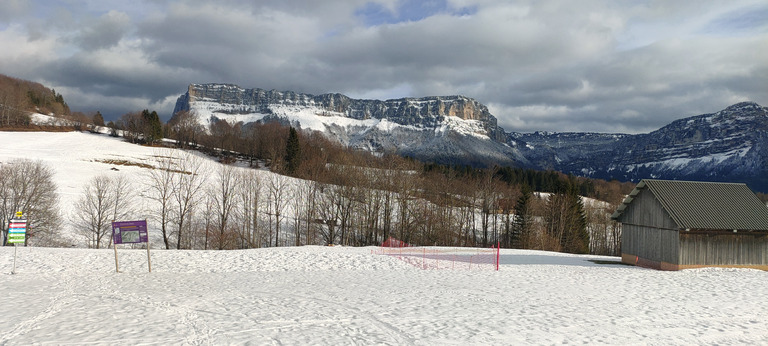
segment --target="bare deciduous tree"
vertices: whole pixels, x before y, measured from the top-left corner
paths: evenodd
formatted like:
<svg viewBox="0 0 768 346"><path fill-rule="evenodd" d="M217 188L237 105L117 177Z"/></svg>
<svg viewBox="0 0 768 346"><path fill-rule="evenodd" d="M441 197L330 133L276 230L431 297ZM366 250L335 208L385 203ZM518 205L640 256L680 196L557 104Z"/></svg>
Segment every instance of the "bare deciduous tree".
<svg viewBox="0 0 768 346"><path fill-rule="evenodd" d="M226 249L232 247L230 234L231 228L230 222L234 212L236 211L236 191L238 187L238 176L233 166L222 164L218 169L215 182L210 186L209 193L209 198L213 207L211 211L215 216L216 245L219 250Z"/></svg>
<svg viewBox="0 0 768 346"><path fill-rule="evenodd" d="M195 206L200 199L203 188L206 181L207 174L204 169L203 160L198 156L185 152L178 157L177 170L177 174L174 180L173 196L175 209L173 217L175 223L177 227L177 240L176 249L182 249L184 244L191 243L189 239L187 239L190 220L195 211Z"/></svg>
<svg viewBox="0 0 768 346"><path fill-rule="evenodd" d="M327 246L336 243L337 237L337 231L336 227L340 216L340 201L337 200L341 195L335 192L340 188L336 185L316 183L319 194L319 200L317 204L318 218L315 222L321 225L320 232L324 242Z"/></svg>
<svg viewBox="0 0 768 346"><path fill-rule="evenodd" d="M18 212L22 212L27 221L27 244L42 246L56 245L59 241L58 234L62 219L59 213L57 187L53 181L54 170L39 161L33 161L26 159L17 159L4 164L0 164L0 220L2 224L1 229L7 232L8 220ZM4 245L7 234L2 233L2 242Z"/></svg>
<svg viewBox="0 0 768 346"><path fill-rule="evenodd" d="M287 205L287 200L290 199L288 186L289 184L288 178L284 176L276 174L272 174L267 182L268 204L269 204L268 211L269 218L274 218L274 230L270 230L270 235L274 235L274 245L275 247L279 246L281 222L284 216L283 213Z"/></svg>
<svg viewBox="0 0 768 346"><path fill-rule="evenodd" d="M616 205L612 205L604 202L592 202L585 206L585 211L588 226L590 243L589 248L591 254L616 256L620 255L621 233L621 227L618 222L610 219L611 212L616 209Z"/></svg>
<svg viewBox="0 0 768 346"><path fill-rule="evenodd" d="M101 248L105 236L110 234L112 221L123 220L134 213L132 203L133 197L129 182L122 176L112 177L101 175L94 178L84 186L82 196L76 203L76 212L70 218L75 227L87 240L89 247Z"/></svg>
<svg viewBox="0 0 768 346"><path fill-rule="evenodd" d="M143 193L144 197L150 200L153 205L150 209L150 214L156 218L159 222L165 248L170 250L170 231L168 227L171 218L170 213L176 207L173 205L176 186L174 179L179 174L175 172L176 160L175 150L160 150L153 152L157 163L157 167L147 170L145 183L147 190Z"/></svg>
<svg viewBox="0 0 768 346"><path fill-rule="evenodd" d="M124 137L132 143L139 143L143 129L143 121L142 116L140 112L133 112L122 115L119 121L121 127L123 131L122 133Z"/></svg>
<svg viewBox="0 0 768 346"><path fill-rule="evenodd" d="M168 121L168 126L170 134L177 142L177 146L184 148L196 146L204 130L203 126L199 124L197 117L194 113L187 111L181 111L173 115L174 116Z"/></svg>
<svg viewBox="0 0 768 346"><path fill-rule="evenodd" d="M303 218L305 244L309 245L317 243L315 222L317 218L318 201L319 197L318 190L318 185L313 181L303 181L298 188L303 190L299 193L303 196L304 200L302 204L301 209L297 209L297 213L301 213L297 217Z"/></svg>
<svg viewBox="0 0 768 346"><path fill-rule="evenodd" d="M240 236L241 240L245 242L249 248L261 247L262 242L261 229L259 221L259 212L262 205L262 182L257 172L253 170L243 171L240 178L241 182L241 187L238 195L240 199L239 203L241 210L239 214L240 218L241 232Z"/></svg>

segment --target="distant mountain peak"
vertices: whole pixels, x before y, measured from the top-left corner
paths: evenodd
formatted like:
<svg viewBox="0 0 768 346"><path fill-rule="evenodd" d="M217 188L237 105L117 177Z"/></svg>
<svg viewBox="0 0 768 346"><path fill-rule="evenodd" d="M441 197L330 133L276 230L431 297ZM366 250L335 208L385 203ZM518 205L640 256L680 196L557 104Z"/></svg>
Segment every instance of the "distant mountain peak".
<svg viewBox="0 0 768 346"><path fill-rule="evenodd" d="M763 108L762 106L755 102L749 101L743 101L745 102L740 102L732 105L725 108L724 111L735 111L743 109L745 109Z"/></svg>

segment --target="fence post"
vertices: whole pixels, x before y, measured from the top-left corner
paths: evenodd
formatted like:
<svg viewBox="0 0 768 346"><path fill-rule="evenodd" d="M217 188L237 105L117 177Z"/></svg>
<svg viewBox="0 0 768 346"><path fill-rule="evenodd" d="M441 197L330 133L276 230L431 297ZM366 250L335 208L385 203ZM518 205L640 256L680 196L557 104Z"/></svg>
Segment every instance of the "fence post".
<svg viewBox="0 0 768 346"><path fill-rule="evenodd" d="M499 271L500 253L500 243L501 242L497 241L497 246L496 263L496 271Z"/></svg>

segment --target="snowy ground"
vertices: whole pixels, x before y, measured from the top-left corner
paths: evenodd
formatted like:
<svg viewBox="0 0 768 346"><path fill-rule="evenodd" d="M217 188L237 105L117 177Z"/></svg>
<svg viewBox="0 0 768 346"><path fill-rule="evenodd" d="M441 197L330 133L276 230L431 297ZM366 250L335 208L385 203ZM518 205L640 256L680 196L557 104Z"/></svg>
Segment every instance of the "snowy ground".
<svg viewBox="0 0 768 346"><path fill-rule="evenodd" d="M422 270L391 257L371 254L372 248L325 247L310 246L236 251L152 251L152 273L147 272L145 250L120 249L121 273L114 273L114 253L110 250L19 248L16 274L11 275L13 247L0 248L0 287L4 301L0 308L0 345L238 344L277 345L314 344L458 345L553 344L768 344L768 293L764 288L767 273L754 270L705 269L664 272L620 265L595 264L589 259L616 260L612 258L502 249L500 270Z"/></svg>
<svg viewBox="0 0 768 346"><path fill-rule="evenodd" d="M42 162L54 170L54 181L58 187L62 212L66 216L74 212L75 202L81 197L83 188L87 184L95 177L100 175L113 176L123 175L130 180L136 188L140 187L139 183L144 176L146 169L136 166L115 165L106 162L115 161L126 161L135 164L154 165L154 156L163 152L159 149L127 143L121 138L116 138L103 135L75 132L0 132L0 165L16 159L29 159Z"/></svg>
<svg viewBox="0 0 768 346"><path fill-rule="evenodd" d="M83 196L83 188L98 176L117 177L122 176L130 182L135 198L135 204L141 210L133 219L151 219L148 210L148 200L139 196L147 189L146 183L148 171L147 166L158 167L157 157L166 156L173 151L179 153L178 149L156 148L127 143L121 138L111 137L105 134L93 134L85 132L6 132L0 131L0 165L7 164L16 159L28 159L41 162L54 171L53 179L58 188L59 206L65 222L62 226L63 241L79 247L85 246L85 238L77 234L69 221L71 216L81 211L75 209L76 202ZM201 174L212 175L220 164L198 152L190 151L192 155L203 157L203 170ZM161 240L157 223L150 221L149 226L151 240L159 247ZM271 176L272 172L258 171L263 176ZM113 162L127 162L127 165ZM297 181L292 178L285 178L291 181Z"/></svg>

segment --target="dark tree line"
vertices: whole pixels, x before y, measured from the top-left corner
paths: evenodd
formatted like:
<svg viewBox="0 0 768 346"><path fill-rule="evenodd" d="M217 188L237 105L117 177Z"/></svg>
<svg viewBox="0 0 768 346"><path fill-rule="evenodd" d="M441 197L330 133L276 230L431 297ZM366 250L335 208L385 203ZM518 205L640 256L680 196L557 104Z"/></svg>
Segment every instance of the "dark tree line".
<svg viewBox="0 0 768 346"><path fill-rule="evenodd" d="M140 112L135 112L124 114L115 126L117 129L122 130L123 136L132 143L148 144L151 145L164 138L163 125L156 111L150 111L146 109Z"/></svg>

